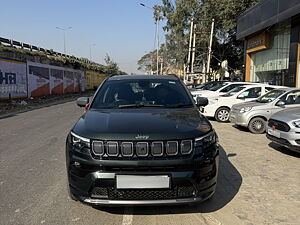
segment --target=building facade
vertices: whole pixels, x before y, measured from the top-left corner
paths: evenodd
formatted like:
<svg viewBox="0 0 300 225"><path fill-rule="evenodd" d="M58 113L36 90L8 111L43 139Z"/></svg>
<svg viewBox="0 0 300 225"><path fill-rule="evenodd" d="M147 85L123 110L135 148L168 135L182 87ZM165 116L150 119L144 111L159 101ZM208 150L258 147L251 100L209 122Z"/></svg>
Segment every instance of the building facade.
<svg viewBox="0 0 300 225"><path fill-rule="evenodd" d="M237 40L244 40L245 81L261 82L292 87L300 87L300 41L300 0L262 0L262 1L242 14L238 19L237 34Z"/></svg>

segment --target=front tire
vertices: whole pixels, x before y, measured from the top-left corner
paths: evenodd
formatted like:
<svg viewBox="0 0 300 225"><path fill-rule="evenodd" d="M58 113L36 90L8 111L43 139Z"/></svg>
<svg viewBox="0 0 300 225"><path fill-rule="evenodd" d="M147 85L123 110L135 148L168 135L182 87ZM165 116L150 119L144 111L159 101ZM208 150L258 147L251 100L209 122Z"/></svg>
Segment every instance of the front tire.
<svg viewBox="0 0 300 225"><path fill-rule="evenodd" d="M261 134L265 132L266 130L266 122L263 118L258 117L251 119L251 121L249 123L248 127L250 131L251 132L255 134Z"/></svg>
<svg viewBox="0 0 300 225"><path fill-rule="evenodd" d="M229 122L229 119L230 109L226 107L221 107L216 111L215 115L215 119L219 122L224 122L222 123Z"/></svg>

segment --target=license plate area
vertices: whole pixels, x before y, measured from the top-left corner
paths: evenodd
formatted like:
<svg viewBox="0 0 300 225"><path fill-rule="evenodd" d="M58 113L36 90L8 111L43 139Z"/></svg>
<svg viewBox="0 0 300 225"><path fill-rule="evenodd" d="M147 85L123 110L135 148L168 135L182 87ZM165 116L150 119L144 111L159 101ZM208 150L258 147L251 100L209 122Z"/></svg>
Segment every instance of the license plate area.
<svg viewBox="0 0 300 225"><path fill-rule="evenodd" d="M116 188L119 189L166 189L170 188L170 177L167 175L147 176L148 175L143 176L139 175L116 175Z"/></svg>
<svg viewBox="0 0 300 225"><path fill-rule="evenodd" d="M268 132L267 130L268 134L269 134L278 138L281 138L280 133L279 131L271 129L272 128L268 128Z"/></svg>

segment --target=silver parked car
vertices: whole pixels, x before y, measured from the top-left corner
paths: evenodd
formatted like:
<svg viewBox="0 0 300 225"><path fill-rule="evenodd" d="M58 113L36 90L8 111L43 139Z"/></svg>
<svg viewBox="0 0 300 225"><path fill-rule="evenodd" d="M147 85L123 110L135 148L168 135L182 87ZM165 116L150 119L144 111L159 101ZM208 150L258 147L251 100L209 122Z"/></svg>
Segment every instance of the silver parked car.
<svg viewBox="0 0 300 225"><path fill-rule="evenodd" d="M300 107L300 88L280 88L271 91L255 100L250 102L237 104L232 106L230 117L230 121L240 126L247 127L253 133L264 133L266 129L268 119L272 116L271 115L282 110L290 108Z"/></svg>
<svg viewBox="0 0 300 225"><path fill-rule="evenodd" d="M283 110L279 112L272 115L268 122L267 133L267 138L276 143L282 146L284 146L288 148L293 151L300 152L300 107L299 107L291 109Z"/></svg>

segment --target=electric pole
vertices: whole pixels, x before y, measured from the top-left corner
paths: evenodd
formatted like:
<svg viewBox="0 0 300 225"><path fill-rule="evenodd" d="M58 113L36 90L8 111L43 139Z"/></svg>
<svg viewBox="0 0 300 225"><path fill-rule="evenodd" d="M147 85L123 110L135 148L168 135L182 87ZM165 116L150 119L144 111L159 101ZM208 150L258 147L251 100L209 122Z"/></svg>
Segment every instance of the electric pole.
<svg viewBox="0 0 300 225"><path fill-rule="evenodd" d="M214 19L212 19L211 29L210 40L208 52L207 67L206 75L204 81L205 83L207 79L208 74L209 76L210 70L210 65L212 50L212 42L213 38L214 26Z"/></svg>
<svg viewBox="0 0 300 225"><path fill-rule="evenodd" d="M186 69L187 67L187 72L190 73L190 69L191 55L192 45L193 29L193 25L194 27L193 22L193 17L191 21L190 32L189 43L188 56L187 65Z"/></svg>
<svg viewBox="0 0 300 225"><path fill-rule="evenodd" d="M195 33L196 27L196 23L193 28L193 40L192 53L191 68L191 74L194 75L194 69L195 53L196 37L196 31Z"/></svg>

